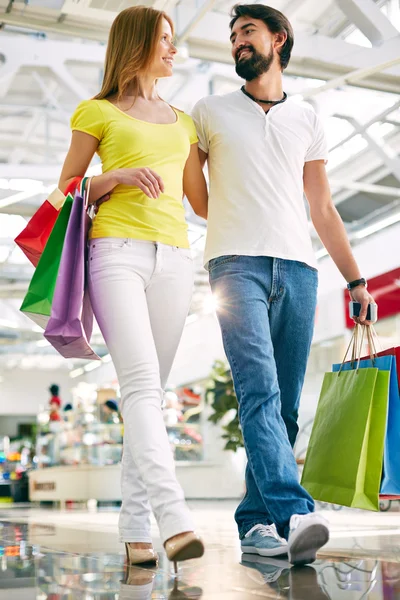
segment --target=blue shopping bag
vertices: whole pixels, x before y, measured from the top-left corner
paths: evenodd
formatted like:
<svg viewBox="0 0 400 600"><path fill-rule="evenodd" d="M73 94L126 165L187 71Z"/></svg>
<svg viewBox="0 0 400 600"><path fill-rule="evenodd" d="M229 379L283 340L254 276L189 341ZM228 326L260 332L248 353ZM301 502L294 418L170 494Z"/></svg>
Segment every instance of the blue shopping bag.
<svg viewBox="0 0 400 600"><path fill-rule="evenodd" d="M400 495L400 400L395 356L390 355L369 359L361 359L359 368L369 368L373 367L390 372L388 414L385 440L384 455L384 469L380 492L381 494L390 495ZM358 360L343 364L342 370L352 370L357 368ZM333 364L333 372L339 372L341 364Z"/></svg>

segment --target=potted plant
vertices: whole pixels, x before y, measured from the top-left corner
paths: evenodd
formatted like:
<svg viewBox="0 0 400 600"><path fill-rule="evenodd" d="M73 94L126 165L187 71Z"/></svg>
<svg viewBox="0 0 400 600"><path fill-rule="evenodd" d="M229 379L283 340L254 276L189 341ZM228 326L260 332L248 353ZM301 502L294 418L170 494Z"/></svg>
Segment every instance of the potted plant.
<svg viewBox="0 0 400 600"><path fill-rule="evenodd" d="M209 381L206 386L206 400L210 405L213 411L208 420L215 424L221 423L223 432L222 438L226 440L224 449L236 452L240 448L244 447L243 437L239 422L238 411L238 404L234 389L231 372L224 361L219 360L214 363Z"/></svg>

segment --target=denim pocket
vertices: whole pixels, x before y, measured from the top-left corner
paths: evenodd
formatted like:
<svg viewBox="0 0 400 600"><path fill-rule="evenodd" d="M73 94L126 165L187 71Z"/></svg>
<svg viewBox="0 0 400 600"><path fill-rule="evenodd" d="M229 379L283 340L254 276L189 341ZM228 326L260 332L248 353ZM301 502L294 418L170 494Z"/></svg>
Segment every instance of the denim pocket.
<svg viewBox="0 0 400 600"><path fill-rule="evenodd" d="M304 267L313 272L317 274L318 274L318 269L307 264L307 263L299 261L295 261L299 266Z"/></svg>
<svg viewBox="0 0 400 600"><path fill-rule="evenodd" d="M238 259L240 255L222 255L224 256L217 257L210 260L208 264L208 271L211 272L216 268L219 266L232 262Z"/></svg>

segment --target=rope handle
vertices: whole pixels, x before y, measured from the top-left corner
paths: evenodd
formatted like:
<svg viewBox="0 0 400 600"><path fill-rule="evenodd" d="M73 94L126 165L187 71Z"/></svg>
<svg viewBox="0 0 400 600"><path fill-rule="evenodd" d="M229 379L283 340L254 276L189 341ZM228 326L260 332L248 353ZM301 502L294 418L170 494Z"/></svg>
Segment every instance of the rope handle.
<svg viewBox="0 0 400 600"><path fill-rule="evenodd" d="M84 177L81 182L79 189L79 193L80 195L84 200L85 211L92 208L89 205L90 190L91 184L93 177Z"/></svg>
<svg viewBox="0 0 400 600"><path fill-rule="evenodd" d="M369 346L370 356L371 361L374 366L375 357L377 357L376 349L374 339L373 341L372 333L369 326L356 324L354 328L352 336L339 370L338 375L342 372L347 356L351 347L352 353L351 364L354 368L354 364L357 360L357 364L356 371L358 372L360 365L361 358L363 345L365 336L365 331L367 328L367 334ZM360 327L362 327L362 333L360 341L359 340L360 335L359 330Z"/></svg>

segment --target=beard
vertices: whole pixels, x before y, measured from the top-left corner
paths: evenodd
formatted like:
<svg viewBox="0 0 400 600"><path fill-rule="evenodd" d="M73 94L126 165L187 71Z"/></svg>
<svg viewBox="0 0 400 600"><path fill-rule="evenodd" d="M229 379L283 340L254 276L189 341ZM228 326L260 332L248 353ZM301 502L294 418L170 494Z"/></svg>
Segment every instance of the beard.
<svg viewBox="0 0 400 600"><path fill-rule="evenodd" d="M252 53L249 57L241 60L236 60L236 72L239 76L247 81L251 81L257 78L269 70L273 61L274 56L272 46L268 56L266 56L256 51L252 46L248 46L248 48Z"/></svg>

